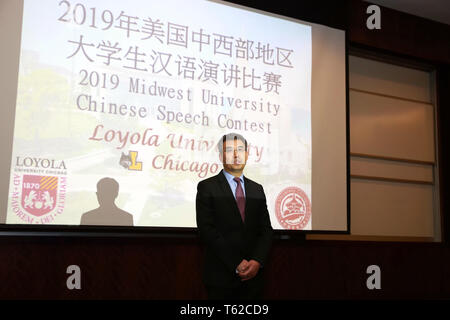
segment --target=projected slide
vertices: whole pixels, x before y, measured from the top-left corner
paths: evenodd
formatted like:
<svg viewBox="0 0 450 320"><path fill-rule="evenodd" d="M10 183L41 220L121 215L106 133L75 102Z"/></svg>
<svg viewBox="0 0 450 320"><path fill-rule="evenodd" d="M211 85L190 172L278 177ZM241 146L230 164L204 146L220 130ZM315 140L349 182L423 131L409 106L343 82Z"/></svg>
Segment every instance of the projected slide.
<svg viewBox="0 0 450 320"><path fill-rule="evenodd" d="M264 186L272 223L275 229L310 230L314 219L314 200L311 193L312 162L311 122L312 33L309 25L247 10L219 2L195 0L130 0L126 1L48 0L24 0L19 74L6 224L103 225L166 227L196 227L195 216L196 185L199 181L219 173L222 166L216 146L222 135L232 132L241 133L248 141L249 158L244 174Z"/></svg>

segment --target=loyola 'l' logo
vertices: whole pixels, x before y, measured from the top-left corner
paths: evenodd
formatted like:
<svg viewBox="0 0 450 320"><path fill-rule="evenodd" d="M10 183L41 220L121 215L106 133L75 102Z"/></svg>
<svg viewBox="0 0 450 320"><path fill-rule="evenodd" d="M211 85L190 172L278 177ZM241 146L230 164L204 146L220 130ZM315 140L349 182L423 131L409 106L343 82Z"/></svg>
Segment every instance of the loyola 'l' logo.
<svg viewBox="0 0 450 320"><path fill-rule="evenodd" d="M138 171L142 171L142 162L138 162L137 160L138 152L136 151L129 151L129 155L125 155L122 151L121 159L120 157L119 163L120 165L129 170Z"/></svg>
<svg viewBox="0 0 450 320"><path fill-rule="evenodd" d="M41 216L51 211L55 208L58 188L58 177L50 176L46 176L24 175L22 185L22 208L34 216Z"/></svg>
<svg viewBox="0 0 450 320"><path fill-rule="evenodd" d="M129 153L131 160L131 164L128 169L131 170L142 171L142 162L137 162L137 160L138 152L134 151L130 151Z"/></svg>

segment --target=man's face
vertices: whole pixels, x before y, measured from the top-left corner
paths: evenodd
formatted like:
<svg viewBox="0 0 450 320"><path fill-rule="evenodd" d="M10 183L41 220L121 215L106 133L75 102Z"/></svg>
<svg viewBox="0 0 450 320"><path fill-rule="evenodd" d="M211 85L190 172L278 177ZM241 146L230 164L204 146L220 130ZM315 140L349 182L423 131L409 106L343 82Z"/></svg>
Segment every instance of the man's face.
<svg viewBox="0 0 450 320"><path fill-rule="evenodd" d="M223 164L225 170L232 173L238 173L242 172L246 164L248 157L248 153L245 149L245 143L238 139L234 140L228 140L223 143L223 156L221 160Z"/></svg>

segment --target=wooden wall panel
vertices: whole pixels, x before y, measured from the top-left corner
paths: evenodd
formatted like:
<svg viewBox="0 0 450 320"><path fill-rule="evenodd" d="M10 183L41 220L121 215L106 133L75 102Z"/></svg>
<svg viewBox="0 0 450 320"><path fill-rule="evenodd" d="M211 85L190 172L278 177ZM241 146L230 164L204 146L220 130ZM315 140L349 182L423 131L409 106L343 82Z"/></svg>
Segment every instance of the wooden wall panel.
<svg viewBox="0 0 450 320"><path fill-rule="evenodd" d="M350 152L355 153L431 162L435 162L434 137L434 111L432 105L407 101L359 92L350 91Z"/></svg>
<svg viewBox="0 0 450 320"><path fill-rule="evenodd" d="M351 227L351 235L391 236L414 237L434 237L433 216L433 186L400 183L381 181L373 181L357 179L351 179L351 210L352 214Z"/></svg>
<svg viewBox="0 0 450 320"><path fill-rule="evenodd" d="M413 69L391 64L362 58L354 56L349 56L349 86L350 88L403 98L416 100L431 103L430 76L429 72Z"/></svg>
<svg viewBox="0 0 450 320"><path fill-rule="evenodd" d="M406 162L393 161L352 156L350 160L351 174L353 176L364 176L368 177L394 179L408 181L414 181L433 184L434 178L433 166L427 164L405 163Z"/></svg>
<svg viewBox="0 0 450 320"><path fill-rule="evenodd" d="M109 239L52 238L36 239L0 240L0 299L156 299L176 299L193 300L206 298L206 292L201 281L201 250L197 240L177 241L165 239ZM450 250L436 243L382 243L335 241L312 241L295 243L280 240L275 242L265 271L266 277L265 299L374 299L409 298L413 299L434 298L450 298ZM67 290L66 285L66 267L72 263L81 267L81 290ZM368 290L366 286L367 275L366 268L374 264L381 268L381 290Z"/></svg>

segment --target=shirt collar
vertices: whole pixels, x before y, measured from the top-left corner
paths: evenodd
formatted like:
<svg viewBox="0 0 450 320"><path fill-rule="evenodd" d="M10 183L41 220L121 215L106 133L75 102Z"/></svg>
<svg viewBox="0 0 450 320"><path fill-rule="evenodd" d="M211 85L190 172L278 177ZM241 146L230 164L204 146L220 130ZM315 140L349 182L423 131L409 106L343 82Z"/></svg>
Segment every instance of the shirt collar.
<svg viewBox="0 0 450 320"><path fill-rule="evenodd" d="M223 172L228 181L233 181L235 177L236 176L234 176L226 171L227 170L223 170ZM240 178L239 176L241 182L244 182L244 175L242 174L241 173Z"/></svg>

